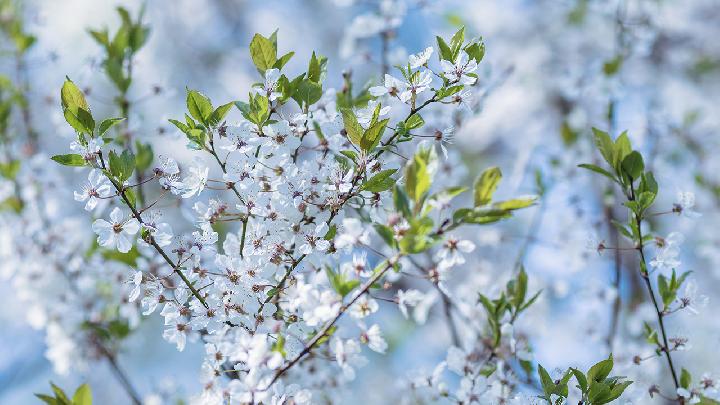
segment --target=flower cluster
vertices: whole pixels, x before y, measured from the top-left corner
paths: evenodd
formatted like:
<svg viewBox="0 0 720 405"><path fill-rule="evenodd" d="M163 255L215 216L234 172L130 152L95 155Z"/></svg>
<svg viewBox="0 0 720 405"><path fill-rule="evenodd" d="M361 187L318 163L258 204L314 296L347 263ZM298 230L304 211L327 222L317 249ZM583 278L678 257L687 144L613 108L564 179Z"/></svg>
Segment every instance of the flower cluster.
<svg viewBox="0 0 720 405"><path fill-rule="evenodd" d="M357 368L365 364L362 346L383 354L388 347L379 324L368 321L379 305L369 290L386 289L400 280L389 273L403 272L417 254L430 254L432 268L420 268L448 301L445 282L475 244L458 238L452 231L464 225L493 223L510 216L512 211L532 205L534 197L494 202L492 196L502 176L498 168L487 169L474 183L472 207L453 210L450 200L467 190L463 187L443 188L432 181L440 168L439 143L419 142L413 157L403 157L404 145L429 125L419 113L432 104L453 104L477 82L476 68L484 53L484 46L476 40L465 42L463 28L448 42L438 40L441 75L429 68L432 46L412 58L407 68L400 69L404 81L387 74L384 87L375 87L354 95L349 85L341 92L322 88L326 59L313 53L306 72L291 80L281 71L293 54L277 55L277 39L256 34L250 45L250 55L264 79L246 101L213 106L209 98L194 89L187 92L187 113L184 120L170 120L187 138L189 148L197 153L187 168L168 155L139 168L138 148L117 149L96 142L123 119L106 119L96 125L83 93L68 79L62 88L61 102L66 119L78 134L73 149L81 153L54 156L53 160L66 165L90 167L88 185L75 195L92 212L100 199L109 199L114 206L107 219L96 219L92 227L100 246L127 256L136 245L140 259L160 265L150 270L137 265L127 302L139 301L146 316L158 310L165 322L164 338L182 351L188 342L202 339L206 348L202 401L211 403L229 400L242 403L288 400L304 404L330 379L339 383L353 379ZM161 221L157 203L172 196L192 210L191 230L176 235L171 231L180 227ZM514 302L506 307L513 319L538 297L525 301L527 277L521 272L520 287L511 287ZM427 299L418 290L398 291L397 305L406 316L408 306L416 309ZM318 350L335 359L336 370L316 364ZM236 106L243 120L229 125L224 118ZM338 324L346 311L354 321L355 327ZM149 197L153 180L156 184L154 201L139 199L140 194ZM406 116L391 125L394 116ZM402 182L395 174L402 168ZM499 307L494 311L499 323Z"/></svg>

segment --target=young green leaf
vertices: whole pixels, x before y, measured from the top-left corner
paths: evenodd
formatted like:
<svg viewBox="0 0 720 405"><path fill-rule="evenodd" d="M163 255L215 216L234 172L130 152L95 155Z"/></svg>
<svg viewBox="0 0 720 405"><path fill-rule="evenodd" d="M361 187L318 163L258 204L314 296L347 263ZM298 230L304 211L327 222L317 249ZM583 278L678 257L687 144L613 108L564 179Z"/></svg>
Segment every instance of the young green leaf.
<svg viewBox="0 0 720 405"><path fill-rule="evenodd" d="M692 383L692 377L690 373L687 369L683 368L682 367L680 382L681 387L687 389L689 389Z"/></svg>
<svg viewBox="0 0 720 405"><path fill-rule="evenodd" d="M591 385L594 382L600 382L604 380L609 374L612 370L613 366L613 359L611 354L608 358L597 363L591 367L587 374L587 378Z"/></svg>
<svg viewBox="0 0 720 405"><path fill-rule="evenodd" d="M92 395L90 386L87 384L83 384L79 387L78 387L73 396L72 401L73 405L92 405Z"/></svg>
<svg viewBox="0 0 720 405"><path fill-rule="evenodd" d="M405 189L409 197L417 204L421 201L425 194L430 188L432 180L425 154L420 151L407 163L405 170Z"/></svg>
<svg viewBox="0 0 720 405"><path fill-rule="evenodd" d="M208 120L208 125L212 127L218 126L224 119L234 104L234 102L229 102L218 107L212 112Z"/></svg>
<svg viewBox="0 0 720 405"><path fill-rule="evenodd" d="M207 124L210 117L213 112L213 108L209 98L203 94L197 91L188 89L187 92L186 102L188 110L192 117L201 122Z"/></svg>
<svg viewBox="0 0 720 405"><path fill-rule="evenodd" d="M251 57L255 65L260 72L263 73L268 69L272 68L277 59L277 52L275 44L269 39L261 35L256 33L252 39L250 45L250 51Z"/></svg>
<svg viewBox="0 0 720 405"><path fill-rule="evenodd" d="M344 128L347 134L349 140L356 146L360 146L361 141L364 134L364 131L361 125L359 124L355 115L351 109L342 109L341 112L343 120Z"/></svg>
<svg viewBox="0 0 720 405"><path fill-rule="evenodd" d="M119 123L125 120L125 118L108 118L100 122L98 129L99 136L103 136L110 128Z"/></svg>
<svg viewBox="0 0 720 405"><path fill-rule="evenodd" d="M364 191L376 192L380 192L385 191L389 189L395 184L396 180L389 176L395 173L397 169L388 169L381 171L365 182L361 185L360 189Z"/></svg>
<svg viewBox="0 0 720 405"><path fill-rule="evenodd" d="M640 153L636 151L633 151L622 159L622 168L624 173L632 179L638 179L644 171L644 164L643 159Z"/></svg>
<svg viewBox="0 0 720 405"><path fill-rule="evenodd" d="M617 180L614 175L602 168L598 166L591 164L579 164L578 167L586 169L600 174L606 177L615 182L617 182Z"/></svg>
<svg viewBox="0 0 720 405"><path fill-rule="evenodd" d="M595 140L595 143L601 154L609 165L614 168L615 154L615 144L608 133L600 130L596 128L592 128Z"/></svg>
<svg viewBox="0 0 720 405"><path fill-rule="evenodd" d="M82 156L78 154L65 154L61 155L56 155L51 157L52 160L60 164L68 166L85 166L86 162Z"/></svg>
<svg viewBox="0 0 720 405"><path fill-rule="evenodd" d="M385 129L390 119L385 119L375 123L368 128L364 133L362 138L360 142L360 146L364 151L368 152L372 150L377 146L381 139Z"/></svg>
<svg viewBox="0 0 720 405"><path fill-rule="evenodd" d="M492 197L502 177L501 170L497 167L490 167L483 172L476 180L474 186L474 206L477 207L488 204L492 199Z"/></svg>

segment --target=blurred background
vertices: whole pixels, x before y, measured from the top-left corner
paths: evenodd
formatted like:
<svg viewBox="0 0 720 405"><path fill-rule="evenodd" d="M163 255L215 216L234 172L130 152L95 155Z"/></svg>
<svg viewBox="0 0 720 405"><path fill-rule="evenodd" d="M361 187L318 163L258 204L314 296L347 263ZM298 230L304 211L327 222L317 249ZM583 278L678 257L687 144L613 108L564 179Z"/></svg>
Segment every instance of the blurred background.
<svg viewBox="0 0 720 405"><path fill-rule="evenodd" d="M604 181L576 168L576 164L594 161L590 128L595 126L616 134L627 129L634 146L646 153L662 189L657 205L671 211L679 190L695 192L700 220L674 215L658 216L653 230L663 237L676 230L686 235L681 254L682 270L693 270L694 283L710 302L696 314L669 319L670 334L688 336L692 349L678 354L678 360L697 375L717 369L720 325L712 308L720 296L719 165L720 88L720 3L716 0L537 0L533 1L329 0L240 1L157 0L145 2L144 21L151 29L147 44L137 55L129 98L133 100L132 129L155 147L156 155L168 151L181 157L185 144L166 120L185 111L185 86L201 90L216 101L244 98L258 77L246 50L255 31L268 35L277 28L280 52L297 52L287 69L302 69L313 50L329 57L326 86L342 87L342 72L351 70L356 83L379 82L384 63L391 66L433 44L435 35L448 35L464 24L470 36L483 36L488 50L480 67L481 88L464 117L451 147L457 160L447 164L468 167L452 173L465 181L487 165L500 165L506 177L500 195L541 194L541 204L519 214L515 220L466 234L479 246L451 284L461 297L499 288L517 263L523 263L530 277L531 290L544 289L540 301L516 326L528 334L535 358L547 367L587 366L606 356L610 347L623 366L621 374L640 379L630 388L645 393L650 382L663 379L664 363L646 364L640 377L632 368L632 357L652 351L642 342L642 321L655 319L639 281L635 256L615 251L596 252L598 242L619 246L608 220L626 215L606 208L614 203ZM67 74L85 90L97 116L117 116L113 104L114 90L100 67L101 50L86 29L119 26L120 20L114 6L124 6L134 15L144 6L140 1L29 0L20 2L24 30L38 37L25 59L30 104L41 150L48 155L63 153L74 135L63 119L57 94ZM46 356L48 331L33 328L33 307L19 298L17 288L9 279L0 284L0 404L36 404L32 392L48 392L48 379L66 388L88 381L98 403L126 403L125 394L105 361L90 361L61 376ZM415 370L430 369L444 358L448 340L439 305L432 307L424 326L404 319L395 306L383 306L379 320L391 346L386 356L370 354L370 363L353 383L348 403L391 403L403 397L399 383ZM162 339L160 317L151 315L127 338L117 359L143 397L171 402L198 392L202 344L190 344L182 354ZM10 50L1 65L10 77L18 73ZM617 321L613 320L613 304L619 295L622 304ZM67 174L68 184L78 187L84 179ZM605 341L612 327L618 332L611 346ZM9 229L1 229L0 240L12 237ZM80 203L62 209L82 211Z"/></svg>

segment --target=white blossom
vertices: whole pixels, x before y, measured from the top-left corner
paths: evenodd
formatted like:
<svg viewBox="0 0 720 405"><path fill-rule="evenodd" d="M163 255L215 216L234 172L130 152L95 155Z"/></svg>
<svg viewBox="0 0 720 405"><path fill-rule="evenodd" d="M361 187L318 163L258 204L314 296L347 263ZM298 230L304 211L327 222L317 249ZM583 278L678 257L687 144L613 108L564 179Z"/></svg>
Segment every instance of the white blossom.
<svg viewBox="0 0 720 405"><path fill-rule="evenodd" d="M121 209L118 207L115 207L110 214L110 218L111 222L101 219L96 220L92 226L93 230L98 236L97 240L99 245L111 249L117 248L120 253L127 253L131 249L133 242L133 236L138 232L140 225L136 218L126 218Z"/></svg>

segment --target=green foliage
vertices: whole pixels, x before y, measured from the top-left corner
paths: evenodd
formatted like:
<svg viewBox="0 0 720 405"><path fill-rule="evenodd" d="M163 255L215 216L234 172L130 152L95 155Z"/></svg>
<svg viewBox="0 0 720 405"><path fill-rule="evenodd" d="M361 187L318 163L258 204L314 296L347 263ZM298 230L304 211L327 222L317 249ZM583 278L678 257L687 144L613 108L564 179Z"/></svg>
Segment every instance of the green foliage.
<svg viewBox="0 0 720 405"><path fill-rule="evenodd" d="M611 354L609 357L593 365L586 373L574 368L568 369L559 381L553 381L545 369L539 364L538 373L543 390L543 394L540 398L546 400L549 404L562 403L569 395L568 383L571 377L574 377L577 383L576 387L581 391L581 403L589 405L599 405L609 403L619 398L632 381L626 381L625 377L615 376L609 377L613 367L613 359Z"/></svg>
<svg viewBox="0 0 720 405"><path fill-rule="evenodd" d="M91 36L105 50L105 56L102 64L108 77L122 95L126 94L132 82L132 74L131 61L135 54L145 45L151 29L142 23L144 12L144 6L139 12L137 17L133 19L127 9L118 6L117 12L121 19L121 25L115 33L111 34L107 28L99 29L92 29L88 31Z"/></svg>
<svg viewBox="0 0 720 405"><path fill-rule="evenodd" d="M557 399L567 398L568 394L568 383L572 375L572 374L569 370L564 373L561 379L557 381L553 381L549 374L542 365L538 365L538 373L543 391L544 395L539 398L544 399L550 404L554 403L552 402L553 397L560 397ZM554 402L558 404L562 403L559 399Z"/></svg>
<svg viewBox="0 0 720 405"><path fill-rule="evenodd" d="M357 118L352 110L347 108L341 110L341 113L345 130L348 138L355 146L360 146L360 142L364 134L364 131L362 127L358 122Z"/></svg>
<svg viewBox="0 0 720 405"><path fill-rule="evenodd" d="M213 107L209 98L198 91L187 89L186 96L186 106L191 116L196 120L206 125L206 127L211 115L213 112Z"/></svg>
<svg viewBox="0 0 720 405"><path fill-rule="evenodd" d="M376 192L380 192L388 190L395 184L397 180L391 177L398 169L386 169L388 170L383 170L376 174L368 180L361 184L360 189L364 191Z"/></svg>
<svg viewBox="0 0 720 405"><path fill-rule="evenodd" d="M512 215L512 211L528 207L535 203L537 197L521 197L492 203L492 198L497 188L502 177L500 169L496 167L490 167L481 173L475 181L473 193L474 199L474 204L473 208L461 208L455 211L453 215L453 220L455 224L467 223L478 224L486 224L496 222L502 219L508 218Z"/></svg>
<svg viewBox="0 0 720 405"><path fill-rule="evenodd" d="M405 168L405 190L409 198L418 206L420 206L431 186L434 173L434 169L437 165L437 157L434 148L419 148L413 158L409 161Z"/></svg>
<svg viewBox="0 0 720 405"><path fill-rule="evenodd" d="M603 71L606 76L613 76L617 74L622 66L623 62L623 55L617 55L603 64Z"/></svg>
<svg viewBox="0 0 720 405"><path fill-rule="evenodd" d="M149 169L152 164L154 157L152 146L149 144L144 144L137 139L135 143L136 157L136 166L137 170L142 171Z"/></svg>
<svg viewBox="0 0 720 405"><path fill-rule="evenodd" d="M62 87L61 92L61 105L65 119L78 134L86 134L92 137L95 127L95 123L88 104L82 91L68 78L67 78Z"/></svg>
<svg viewBox="0 0 720 405"><path fill-rule="evenodd" d="M252 39L249 47L252 60L259 72L263 74L265 71L273 67L277 60L277 46L275 42L268 38L256 33ZM274 37L277 34L273 34Z"/></svg>
<svg viewBox="0 0 720 405"><path fill-rule="evenodd" d="M436 37L436 40L438 48L439 59L454 62L457 58L461 51L466 52L470 58L478 63L482 62L485 52L485 45L482 40L472 41L468 43L465 42L465 27L461 26L451 38L449 42L439 36Z"/></svg>
<svg viewBox="0 0 720 405"><path fill-rule="evenodd" d="M125 120L125 118L109 118L102 121L101 121L98 128L98 132L99 136L103 136L108 130L117 124Z"/></svg>
<svg viewBox="0 0 720 405"><path fill-rule="evenodd" d="M208 131L221 125L233 105L237 106L248 120L257 124L263 124L269 115L269 110L266 98L259 95L254 97L251 93L251 104L235 102L223 104L215 108L209 98L199 91L186 89L186 106L189 114L185 114L185 122L174 119L167 120L185 134L189 142L188 147L201 150L207 148L206 144L208 140ZM139 146L137 152L140 158L146 157L149 153L151 158L152 150L143 151ZM259 104L258 99L265 99L265 104Z"/></svg>
<svg viewBox="0 0 720 405"><path fill-rule="evenodd" d="M483 172L476 180L474 186L474 207L485 205L491 202L493 194L497 188L502 177L502 174L499 168L495 167L490 167Z"/></svg>
<svg viewBox="0 0 720 405"><path fill-rule="evenodd" d="M374 111L373 116L366 130L359 124L356 116L352 109L346 108L341 109L341 113L343 121L345 132L349 140L356 146L360 148L363 152L368 153L375 149L379 143L390 119L379 120L379 114L382 105L378 102Z"/></svg>
<svg viewBox="0 0 720 405"><path fill-rule="evenodd" d="M343 298L347 295L356 287L360 284L360 280L356 279L347 279L343 273L336 273L330 268L326 266L325 271L328 280L333 289Z"/></svg>
<svg viewBox="0 0 720 405"><path fill-rule="evenodd" d="M42 394L35 394L35 396L48 405L92 405L92 397L91 388L86 383L78 387L71 398L59 387L50 381L50 383L52 390L52 395Z"/></svg>
<svg viewBox="0 0 720 405"><path fill-rule="evenodd" d="M670 304L677 299L677 293L687 277L691 272L686 272L678 277L675 270L673 269L671 277L669 279L662 274L659 274L657 278L658 292L659 293L663 303L663 310L668 311Z"/></svg>
<svg viewBox="0 0 720 405"><path fill-rule="evenodd" d="M631 238L637 243L644 243L640 239L640 231L636 226L643 218L645 213L653 204L658 192L658 186L651 171L646 171L642 155L638 151L633 150L626 132L621 133L614 142L609 134L603 131L593 128L595 143L602 156L609 167L609 170L592 164L582 164L578 166L584 168L604 176L617 184L628 198L624 205L630 209L633 216L627 225L616 224L621 233Z"/></svg>
<svg viewBox="0 0 720 405"><path fill-rule="evenodd" d="M16 178L17 174L20 170L21 164L20 160L14 159L16 160L11 160L7 162L0 162L0 175L4 178L9 180L13 180Z"/></svg>
<svg viewBox="0 0 720 405"><path fill-rule="evenodd" d="M527 287L528 279L527 274L522 267L516 277L507 282L505 291L501 291L499 298L491 299L482 294L478 293L478 301L484 308L487 316L488 328L494 348L498 346L502 337L501 326L508 315L511 323L523 312L531 306L539 297L541 291L537 291L531 298L527 299Z"/></svg>
<svg viewBox="0 0 720 405"><path fill-rule="evenodd" d="M119 155L112 151L110 151L108 160L109 166L109 172L113 178L115 178L118 182L122 183L130 178L136 167L136 161L135 156L130 150L125 150Z"/></svg>
<svg viewBox="0 0 720 405"><path fill-rule="evenodd" d="M76 166L78 167L86 165L86 161L81 155L77 154L65 154L61 155L56 155L51 157L52 160L60 164L67 166Z"/></svg>
<svg viewBox="0 0 720 405"><path fill-rule="evenodd" d="M3 17L0 21L0 31L14 44L16 52L20 55L24 55L36 42L37 38L33 35L25 31L23 15L22 2L7 0L3 0L0 4L0 13Z"/></svg>

